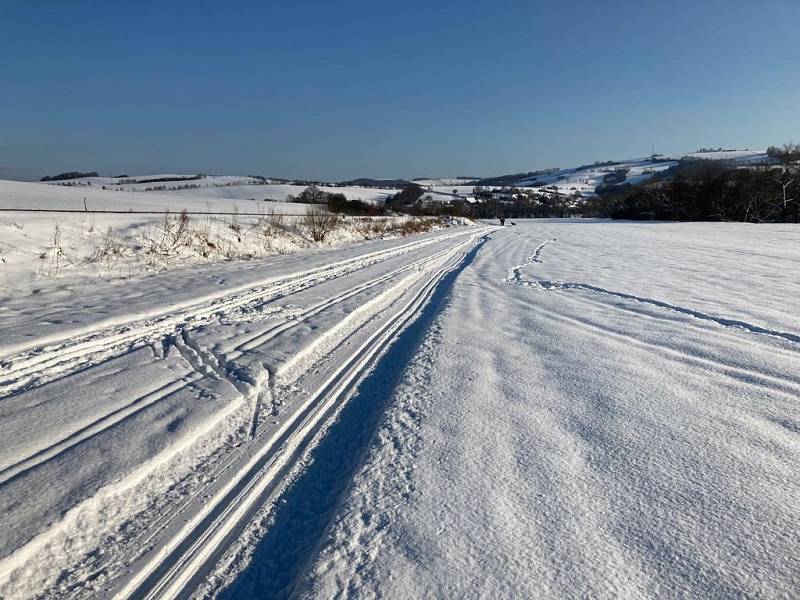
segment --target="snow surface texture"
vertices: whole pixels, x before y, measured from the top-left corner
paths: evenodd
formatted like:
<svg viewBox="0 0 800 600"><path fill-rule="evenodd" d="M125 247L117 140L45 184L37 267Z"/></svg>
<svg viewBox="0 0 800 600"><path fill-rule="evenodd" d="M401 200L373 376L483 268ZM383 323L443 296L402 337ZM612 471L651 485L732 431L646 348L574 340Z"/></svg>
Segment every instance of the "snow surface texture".
<svg viewBox="0 0 800 600"><path fill-rule="evenodd" d="M471 265L455 281L448 305L389 396L391 408L349 490L323 508L339 505L330 529L317 531L322 548L297 572L300 588L275 586L256 552L253 565L236 580L231 597L247 598L266 590L280 597L293 588L301 597L486 598L795 597L800 586L800 329L800 232L797 227L730 224L643 224L528 221L492 234Z"/></svg>
<svg viewBox="0 0 800 600"><path fill-rule="evenodd" d="M247 262L206 265L113 284L77 283L71 290L49 289L32 296L16 296L0 303L0 421L5 435L0 454L0 597L179 597L182 590L200 585L217 559L271 492L368 364L416 313L438 281L472 249L486 227L455 227L423 235Z"/></svg>
<svg viewBox="0 0 800 600"><path fill-rule="evenodd" d="M799 585L800 351L800 232L792 225L630 223L539 220L507 228L456 227L417 236L245 262L211 264L103 285L88 282L0 300L0 418L5 441L0 450L0 598L133 598L337 596L364 597L792 597Z"/></svg>

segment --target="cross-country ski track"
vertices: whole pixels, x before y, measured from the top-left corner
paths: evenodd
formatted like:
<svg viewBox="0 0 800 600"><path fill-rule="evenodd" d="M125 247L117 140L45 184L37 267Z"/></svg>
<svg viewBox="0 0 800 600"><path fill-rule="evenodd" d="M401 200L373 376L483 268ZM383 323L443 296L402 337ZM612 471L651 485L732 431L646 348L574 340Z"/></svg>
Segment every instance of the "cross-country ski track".
<svg viewBox="0 0 800 600"><path fill-rule="evenodd" d="M149 306L145 315L115 315L107 325L78 327L57 338L3 350L1 380L4 410L15 427L0 461L0 502L7 513L20 512L14 527L1 535L4 556L0 568L10 592L26 595L31 575L47 579L44 571L54 560L74 558L52 548L73 546L86 514L119 511L85 532L85 558L45 594L54 596L187 597L256 510L261 508L342 401L408 323L415 318L443 276L460 265L491 228L458 228L357 249L341 260L320 260L321 264L182 303ZM175 411L188 400L210 400L214 410ZM123 498L146 490L154 497L160 485L165 498L150 498L150 505ZM89 394L108 393L108 382L123 373L126 377L102 403ZM115 540L108 552L91 552L107 536ZM177 438L167 443L156 436L165 428ZM57 491L42 494L42 489L59 480ZM169 494L187 485L178 499ZM176 461L185 463L165 476ZM163 378L165 366L173 375Z"/></svg>

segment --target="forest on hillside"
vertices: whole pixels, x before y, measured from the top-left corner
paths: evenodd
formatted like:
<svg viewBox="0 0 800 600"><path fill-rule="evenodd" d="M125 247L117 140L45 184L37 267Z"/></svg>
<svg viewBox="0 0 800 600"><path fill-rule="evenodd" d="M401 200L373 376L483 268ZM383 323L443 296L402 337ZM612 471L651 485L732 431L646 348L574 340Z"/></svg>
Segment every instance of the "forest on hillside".
<svg viewBox="0 0 800 600"><path fill-rule="evenodd" d="M695 221L791 222L796 223L800 220L800 144L787 144L780 148L772 147L767 151L771 162L754 166L739 166L718 161L706 160L685 161L644 183L636 185L620 185L599 189L597 196L587 199L582 214L617 219Z"/></svg>

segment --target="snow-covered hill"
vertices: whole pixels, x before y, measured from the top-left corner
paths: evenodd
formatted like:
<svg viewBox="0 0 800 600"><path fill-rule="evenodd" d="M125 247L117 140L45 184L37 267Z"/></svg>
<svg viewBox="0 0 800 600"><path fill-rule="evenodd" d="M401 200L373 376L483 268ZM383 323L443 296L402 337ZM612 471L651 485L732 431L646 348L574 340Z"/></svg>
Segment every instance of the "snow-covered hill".
<svg viewBox="0 0 800 600"><path fill-rule="evenodd" d="M609 182L639 184L676 165L683 160L707 160L724 161L744 165L758 164L768 160L765 150L718 150L661 155L621 160L598 161L594 164L575 167L547 169L528 174L510 175L469 181L462 178L435 178L415 179L414 182L423 187L435 201L446 202L454 196L471 197L476 186L494 189L512 186L523 188L538 188L545 192L557 192L565 196L579 193L583 196L594 195L598 186Z"/></svg>
<svg viewBox="0 0 800 600"><path fill-rule="evenodd" d="M713 160L734 161L755 164L762 162L768 158L765 150L749 150L724 150L702 151L680 154L680 153L671 155L668 157L676 160L681 159L696 159Z"/></svg>
<svg viewBox="0 0 800 600"><path fill-rule="evenodd" d="M241 187L210 187L197 189L151 192L140 191L135 193L129 191L103 190L99 184L73 186L0 180L0 208L5 209L102 210L147 211L203 211L224 212L235 210L242 212L256 212L255 195L228 197L224 195L224 190L237 190ZM270 202L269 209L279 212L292 213L303 212L302 205ZM86 182L86 179L80 179L73 182ZM242 186L255 189L257 186Z"/></svg>
<svg viewBox="0 0 800 600"><path fill-rule="evenodd" d="M472 196L476 185L491 188L500 188L508 186L536 188L565 195L593 195L599 186L608 182L639 184L676 165L680 160L710 160L731 162L744 165L757 164L769 159L765 150L711 150L618 160L600 161L594 164L575 167L548 169L526 175L511 175L477 180L464 177L429 177L413 179L413 183L422 187L436 202L443 203ZM165 174L128 177L86 177L46 183L60 187L122 192L155 193L197 199L208 199L215 203L226 200L286 202L292 196L298 196L307 186L302 183L293 183L250 176ZM321 191L344 194L348 200L359 200L374 204L381 204L401 190L355 185L319 185Z"/></svg>
<svg viewBox="0 0 800 600"><path fill-rule="evenodd" d="M66 180L49 181L45 183L58 186L87 186L111 189L118 191L171 191L176 189L195 188L212 188L233 185L246 185L264 183L263 179L247 176L226 176L163 173L147 175L112 177L101 176L97 177L83 177Z"/></svg>
<svg viewBox="0 0 800 600"><path fill-rule="evenodd" d="M182 189L170 191L169 194L191 197L201 197L252 200L266 200L284 202L288 200L290 196L299 196L307 186L296 184L269 184L237 185L221 187L210 187L195 189ZM319 186L319 189L327 193L344 194L348 200L359 200L374 204L383 204L387 198L399 191L399 189L380 189L356 186Z"/></svg>
<svg viewBox="0 0 800 600"><path fill-rule="evenodd" d="M191 198L285 201L291 196L297 196L308 186L304 184L286 183L248 176L231 176L171 174L157 174L132 177L84 177L61 181L50 181L45 183L53 186L70 188L97 189L104 191L158 193L183 196ZM390 196L397 193L399 189L374 188L354 185L323 186L319 188L326 192L343 194L350 200L360 200L371 203L382 203Z"/></svg>
<svg viewBox="0 0 800 600"><path fill-rule="evenodd" d="M594 194L596 189L607 179L614 180L617 176L620 183L639 184L678 164L682 160L704 160L727 161L743 164L756 164L767 159L766 151L727 151L682 153L666 156L647 157L608 162L580 167L554 170L553 172L520 181L517 185L521 187L541 187L553 189L563 194L571 194L578 192L585 196Z"/></svg>

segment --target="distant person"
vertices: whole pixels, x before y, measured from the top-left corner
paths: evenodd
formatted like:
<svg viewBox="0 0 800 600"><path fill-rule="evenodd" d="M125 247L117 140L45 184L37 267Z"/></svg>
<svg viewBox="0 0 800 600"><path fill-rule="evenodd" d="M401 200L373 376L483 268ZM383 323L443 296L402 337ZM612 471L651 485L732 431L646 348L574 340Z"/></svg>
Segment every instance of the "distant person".
<svg viewBox="0 0 800 600"><path fill-rule="evenodd" d="M505 218L500 217L499 220L501 226L504 226L505 222Z"/></svg>

